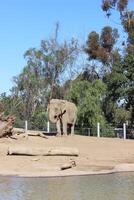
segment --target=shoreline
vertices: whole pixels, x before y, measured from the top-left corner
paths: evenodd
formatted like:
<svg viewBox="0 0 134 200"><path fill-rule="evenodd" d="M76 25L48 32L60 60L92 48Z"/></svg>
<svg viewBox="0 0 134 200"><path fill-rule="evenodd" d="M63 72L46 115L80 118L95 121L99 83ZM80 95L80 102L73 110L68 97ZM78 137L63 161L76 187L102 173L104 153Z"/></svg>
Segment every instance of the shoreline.
<svg viewBox="0 0 134 200"><path fill-rule="evenodd" d="M21 178L54 178L67 177L82 176L99 175L106 175L118 173L126 173L131 172L129 173L134 173L134 164L130 164L124 163L125 164L120 164L115 166L113 169L109 170L99 170L95 171L91 170L83 171L69 169L64 171L48 171L44 173L45 172L41 173L39 172L34 173L22 172L24 173L7 172L0 173L0 176Z"/></svg>
<svg viewBox="0 0 134 200"><path fill-rule="evenodd" d="M80 136L76 135L72 137L61 137L49 136L49 139L31 136L27 139L19 135L16 141L8 138L0 138L0 158L1 162L0 169L0 175L3 176L31 177L59 177L72 176L91 175L95 175L108 174L120 172L134 172L134 140L125 140L114 138L99 138L84 136ZM8 149L14 147L26 149L43 149L53 147L59 147L76 148L79 152L79 156L37 156L7 155ZM70 163L70 161L74 161L76 164L76 166L69 169L61 170L61 166L67 163Z"/></svg>

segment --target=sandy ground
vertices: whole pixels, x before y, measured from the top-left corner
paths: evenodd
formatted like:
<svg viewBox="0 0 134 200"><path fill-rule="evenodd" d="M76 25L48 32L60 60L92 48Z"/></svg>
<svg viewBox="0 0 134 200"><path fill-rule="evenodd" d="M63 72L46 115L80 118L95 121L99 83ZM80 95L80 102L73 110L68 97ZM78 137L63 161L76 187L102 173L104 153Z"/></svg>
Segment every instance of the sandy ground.
<svg viewBox="0 0 134 200"><path fill-rule="evenodd" d="M31 176L62 176L73 175L94 174L109 173L121 171L134 171L134 140L126 140L114 138L113 139L107 138L99 138L84 136L77 136L79 135L63 137L49 136L48 135L48 139L43 138L39 137L29 136L28 139L25 138L20 135L17 140L12 139L8 138L0 138L0 175L8 175ZM59 147L76 147L79 151L79 157L67 156L23 156L7 155L8 147L15 147L36 148ZM61 165L71 162L69 161L74 160L76 163L76 167L69 169L61 171L60 169Z"/></svg>

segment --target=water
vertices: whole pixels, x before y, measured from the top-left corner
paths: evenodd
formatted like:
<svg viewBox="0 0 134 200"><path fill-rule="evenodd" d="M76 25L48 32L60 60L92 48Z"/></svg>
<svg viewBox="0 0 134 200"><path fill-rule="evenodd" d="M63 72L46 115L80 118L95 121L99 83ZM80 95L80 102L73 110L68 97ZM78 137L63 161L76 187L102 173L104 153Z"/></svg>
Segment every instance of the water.
<svg viewBox="0 0 134 200"><path fill-rule="evenodd" d="M134 173L121 173L123 174L115 173L117 174L101 175L80 176L70 177L48 178L27 178L5 177L0 177L0 200L134 200Z"/></svg>

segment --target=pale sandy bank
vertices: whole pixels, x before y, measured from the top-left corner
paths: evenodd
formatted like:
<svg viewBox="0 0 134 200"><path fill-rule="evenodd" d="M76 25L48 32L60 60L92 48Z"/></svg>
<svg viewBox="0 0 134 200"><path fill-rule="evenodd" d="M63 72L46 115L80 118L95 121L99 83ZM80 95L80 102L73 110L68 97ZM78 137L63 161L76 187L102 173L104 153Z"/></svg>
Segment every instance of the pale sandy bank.
<svg viewBox="0 0 134 200"><path fill-rule="evenodd" d="M17 140L5 138L0 139L0 161L1 159L0 168L0 175L7 175L30 176L61 176L78 175L93 174L110 173L124 171L134 171L134 140L126 140L114 138L113 139L107 138L97 138L84 136L80 136L74 135L76 136L61 137L49 136L48 139L37 137L29 136L28 140L20 135ZM8 147L15 147L13 146L22 147L34 148L59 147L76 147L79 151L79 157L65 156L7 156L7 151ZM75 160L77 166L70 169L61 171L60 168L64 163L70 162L70 160Z"/></svg>

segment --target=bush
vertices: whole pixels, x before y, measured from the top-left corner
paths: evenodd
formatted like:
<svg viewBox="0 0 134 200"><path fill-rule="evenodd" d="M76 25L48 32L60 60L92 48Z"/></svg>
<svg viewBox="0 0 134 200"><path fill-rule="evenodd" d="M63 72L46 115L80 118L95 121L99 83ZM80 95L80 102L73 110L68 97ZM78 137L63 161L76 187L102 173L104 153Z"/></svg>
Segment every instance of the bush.
<svg viewBox="0 0 134 200"><path fill-rule="evenodd" d="M48 118L47 116L47 112L35 112L31 119L30 120L30 129L39 130L46 130Z"/></svg>

